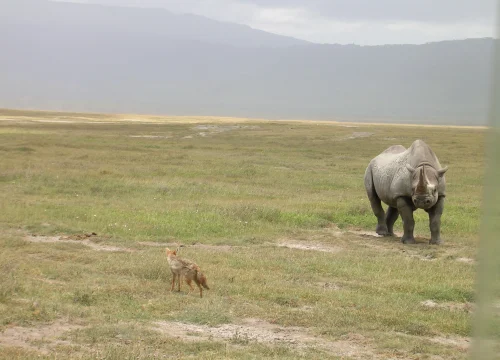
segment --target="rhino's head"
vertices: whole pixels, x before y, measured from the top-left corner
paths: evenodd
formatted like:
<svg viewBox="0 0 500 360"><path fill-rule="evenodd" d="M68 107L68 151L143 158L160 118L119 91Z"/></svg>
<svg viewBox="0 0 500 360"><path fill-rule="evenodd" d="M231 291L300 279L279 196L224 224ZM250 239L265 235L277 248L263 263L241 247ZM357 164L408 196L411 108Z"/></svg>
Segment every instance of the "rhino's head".
<svg viewBox="0 0 500 360"><path fill-rule="evenodd" d="M420 166L416 169L407 164L406 167L410 171L412 180L412 201L416 208L428 209L435 205L438 199L438 185L441 178L448 169L447 166L439 170L434 169L433 167L425 164Z"/></svg>

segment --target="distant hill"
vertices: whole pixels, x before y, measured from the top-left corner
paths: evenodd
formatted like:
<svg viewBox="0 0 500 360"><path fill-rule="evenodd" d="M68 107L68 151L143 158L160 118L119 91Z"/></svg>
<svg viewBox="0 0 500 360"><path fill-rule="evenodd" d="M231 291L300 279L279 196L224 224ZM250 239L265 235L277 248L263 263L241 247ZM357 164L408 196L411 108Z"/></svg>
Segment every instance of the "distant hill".
<svg viewBox="0 0 500 360"><path fill-rule="evenodd" d="M107 33L112 32L125 37L129 35L156 36L172 40L197 41L243 47L283 47L308 44L308 41L300 40L253 29L248 26L217 21L200 16L187 14L183 15L174 14L164 9L123 7L63 2L55 2L44 0L2 0L0 6L0 19L3 26L14 25L28 25L61 30L68 28L75 30L89 31L93 33Z"/></svg>
<svg viewBox="0 0 500 360"><path fill-rule="evenodd" d="M220 22L193 15L176 15L164 10L126 8L50 2L39 0L4 0L0 6L0 107L102 112L129 112L180 115L209 115L278 118L327 119L484 125L488 107L491 59L493 39L474 39L415 45L360 46L348 45L319 45L255 30L245 26Z"/></svg>

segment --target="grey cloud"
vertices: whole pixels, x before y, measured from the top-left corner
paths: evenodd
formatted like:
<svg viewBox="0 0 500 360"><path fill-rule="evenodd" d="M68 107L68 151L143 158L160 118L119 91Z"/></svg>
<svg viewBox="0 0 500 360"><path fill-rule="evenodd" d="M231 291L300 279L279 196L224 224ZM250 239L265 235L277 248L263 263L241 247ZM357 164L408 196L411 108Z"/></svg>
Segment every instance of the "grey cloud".
<svg viewBox="0 0 500 360"><path fill-rule="evenodd" d="M491 0L377 0L240 0L240 2L249 3L264 7L303 8L314 12L328 18L345 21L408 21L436 23L490 21L494 18L496 1Z"/></svg>
<svg viewBox="0 0 500 360"><path fill-rule="evenodd" d="M252 5L258 8L300 8L317 16L321 16L332 20L343 21L401 22L410 21L428 23L438 23L493 22L496 9L496 0L490 0L213 0L209 2L205 0L100 0L61 0L68 1L144 7L162 7L175 11L188 12L192 10L212 8L214 13L220 13L220 17L226 17L224 13L230 13L233 5Z"/></svg>
<svg viewBox="0 0 500 360"><path fill-rule="evenodd" d="M457 39L481 37L490 37L494 35L495 0L209 0L58 0L67 1L141 7L155 7L164 8L175 13L191 13L221 21L245 24L257 29L319 43L354 43L367 45L397 43L421 43L451 39Z"/></svg>

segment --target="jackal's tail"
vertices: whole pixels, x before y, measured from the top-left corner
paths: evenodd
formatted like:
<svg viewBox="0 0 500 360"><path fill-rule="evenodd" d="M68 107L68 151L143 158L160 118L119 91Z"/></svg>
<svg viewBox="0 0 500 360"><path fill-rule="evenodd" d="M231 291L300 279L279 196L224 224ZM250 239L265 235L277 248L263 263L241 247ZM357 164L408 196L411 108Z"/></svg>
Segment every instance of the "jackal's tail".
<svg viewBox="0 0 500 360"><path fill-rule="evenodd" d="M199 270L198 269L196 276L197 283L201 285L206 289L208 290L210 289L207 284L207 280L204 274Z"/></svg>

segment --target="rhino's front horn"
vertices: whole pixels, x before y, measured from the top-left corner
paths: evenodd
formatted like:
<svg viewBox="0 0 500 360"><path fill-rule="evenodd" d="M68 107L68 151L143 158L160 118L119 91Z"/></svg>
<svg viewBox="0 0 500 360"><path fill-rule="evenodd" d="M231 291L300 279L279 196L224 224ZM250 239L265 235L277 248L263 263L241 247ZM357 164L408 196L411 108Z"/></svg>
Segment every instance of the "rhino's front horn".
<svg viewBox="0 0 500 360"><path fill-rule="evenodd" d="M415 171L415 167L414 169L411 165L407 164L406 163L406 167L409 171L409 172L413 174Z"/></svg>
<svg viewBox="0 0 500 360"><path fill-rule="evenodd" d="M439 176L439 177L443 176L448 169L448 166L445 166L445 167L437 171Z"/></svg>
<svg viewBox="0 0 500 360"><path fill-rule="evenodd" d="M420 170L419 179L416 190L417 195L418 194L426 194L427 192L427 187L425 174L424 170L424 166L422 166Z"/></svg>

